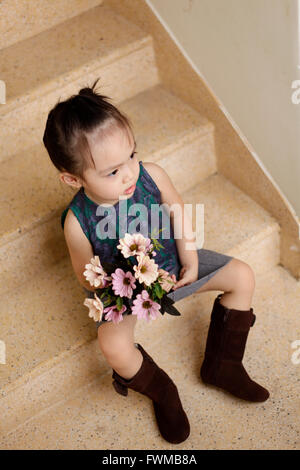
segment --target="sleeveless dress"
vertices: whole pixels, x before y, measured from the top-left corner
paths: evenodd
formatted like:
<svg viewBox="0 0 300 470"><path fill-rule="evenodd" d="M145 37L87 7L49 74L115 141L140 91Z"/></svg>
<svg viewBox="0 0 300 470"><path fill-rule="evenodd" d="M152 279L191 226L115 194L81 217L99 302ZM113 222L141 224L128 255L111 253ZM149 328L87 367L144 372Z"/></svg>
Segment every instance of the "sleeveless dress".
<svg viewBox="0 0 300 470"><path fill-rule="evenodd" d="M78 220L83 231L91 244L94 256L98 255L101 262L113 263L119 252L118 248L119 238L123 238L126 233L140 233L146 237L156 238L164 249L156 250L156 255L153 259L159 267L178 277L181 270L181 266L176 246L172 224L165 208L161 203L161 195L159 189L141 161L139 161L140 170L134 193L130 198L122 199L122 196L115 205L99 205L90 199L85 193L82 186L61 215L61 226L64 227L65 216L70 208ZM194 293L234 257L202 248L197 250L198 258L198 280L188 285L169 292L167 296L175 302ZM94 292L83 288L88 297L93 298ZM101 322L95 322L97 328L107 321L103 319Z"/></svg>

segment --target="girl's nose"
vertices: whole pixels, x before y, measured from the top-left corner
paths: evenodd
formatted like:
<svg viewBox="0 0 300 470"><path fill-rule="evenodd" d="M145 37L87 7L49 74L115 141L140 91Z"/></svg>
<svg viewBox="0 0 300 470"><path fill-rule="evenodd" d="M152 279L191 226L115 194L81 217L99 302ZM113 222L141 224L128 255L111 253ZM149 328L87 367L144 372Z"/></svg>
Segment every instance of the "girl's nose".
<svg viewBox="0 0 300 470"><path fill-rule="evenodd" d="M125 184L131 181L132 180L134 175L133 174L132 170L127 166L124 168L124 172L123 181Z"/></svg>

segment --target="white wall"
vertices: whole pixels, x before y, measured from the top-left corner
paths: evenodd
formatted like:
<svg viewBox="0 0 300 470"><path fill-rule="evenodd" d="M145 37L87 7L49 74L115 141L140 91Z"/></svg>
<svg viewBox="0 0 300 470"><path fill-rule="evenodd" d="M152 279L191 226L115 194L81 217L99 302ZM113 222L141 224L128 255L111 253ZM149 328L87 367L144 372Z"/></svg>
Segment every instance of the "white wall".
<svg viewBox="0 0 300 470"><path fill-rule="evenodd" d="M298 16L298 0L146 0L148 4L169 29L201 75L213 91L254 149L259 159L273 178L296 212L300 217L300 104L292 104L292 95L297 93L292 88L292 82L300 79L300 31L300 11ZM297 99L300 103L300 92Z"/></svg>

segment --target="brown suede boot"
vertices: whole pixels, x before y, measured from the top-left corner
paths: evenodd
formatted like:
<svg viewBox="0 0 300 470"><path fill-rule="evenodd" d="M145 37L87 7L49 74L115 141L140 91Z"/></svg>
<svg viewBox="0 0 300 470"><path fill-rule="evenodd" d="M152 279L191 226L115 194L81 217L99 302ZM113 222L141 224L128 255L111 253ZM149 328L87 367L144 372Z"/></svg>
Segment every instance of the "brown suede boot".
<svg viewBox="0 0 300 470"><path fill-rule="evenodd" d="M116 391L122 395L127 396L129 388L145 395L152 399L157 422L161 434L168 442L176 444L180 443L186 440L190 433L190 427L187 416L183 409L176 386L167 374L160 368L156 364L150 356L146 352L141 345L137 344L138 349L140 350L143 356L143 362L140 369L132 379L128 380L124 379L114 371L112 376L114 380L113 385Z"/></svg>
<svg viewBox="0 0 300 470"><path fill-rule="evenodd" d="M203 382L219 387L242 399L254 402L263 402L269 398L269 392L250 378L243 366L242 361L248 335L250 328L254 323L256 318L252 308L246 311L230 309L220 304L220 299L223 294L219 294L215 300L212 312L205 353L204 361L202 365L200 374Z"/></svg>

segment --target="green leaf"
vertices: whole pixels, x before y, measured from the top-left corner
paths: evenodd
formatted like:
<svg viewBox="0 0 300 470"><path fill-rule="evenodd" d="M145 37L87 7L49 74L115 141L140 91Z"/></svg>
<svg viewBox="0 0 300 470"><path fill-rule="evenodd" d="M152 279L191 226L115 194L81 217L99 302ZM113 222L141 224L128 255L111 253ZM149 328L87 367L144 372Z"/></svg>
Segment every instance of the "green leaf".
<svg viewBox="0 0 300 470"><path fill-rule="evenodd" d="M123 305L123 298L121 297L117 297L116 302L117 307L119 311L120 311Z"/></svg>
<svg viewBox="0 0 300 470"><path fill-rule="evenodd" d="M160 284L158 283L156 283L155 286L155 293L159 299L161 299L164 293L164 292Z"/></svg>

